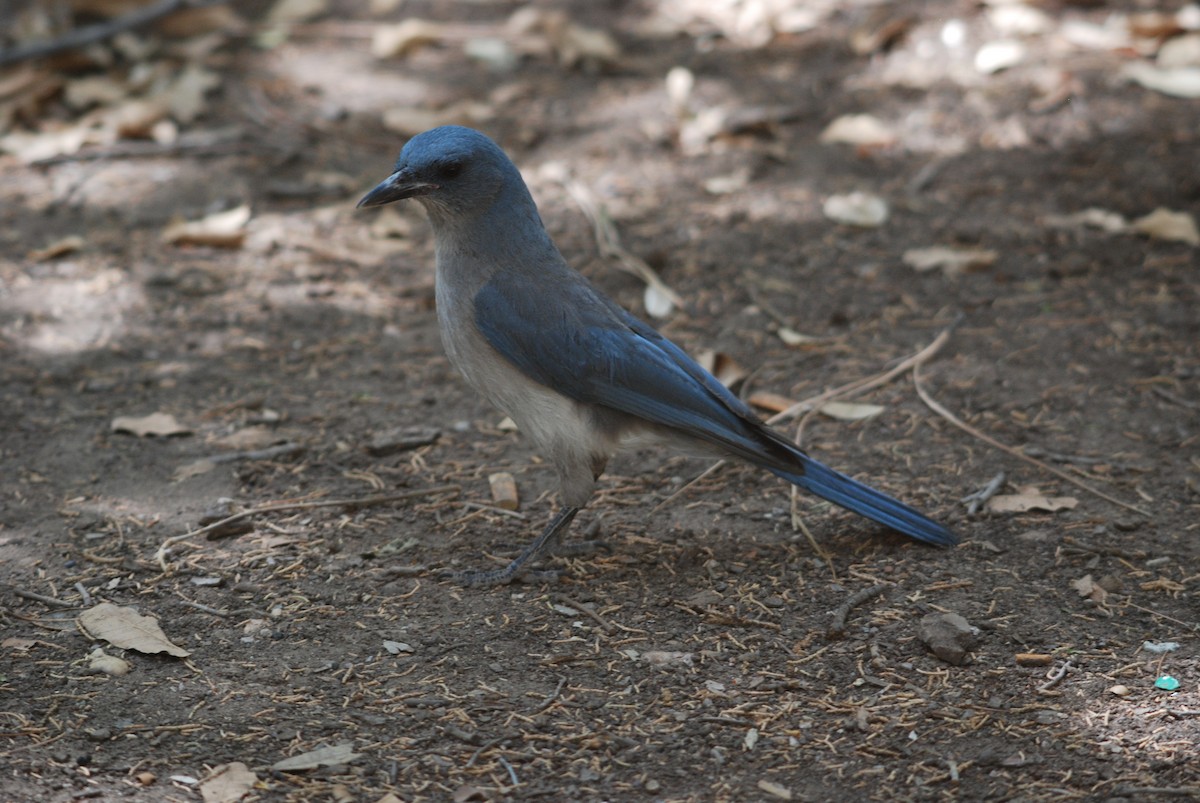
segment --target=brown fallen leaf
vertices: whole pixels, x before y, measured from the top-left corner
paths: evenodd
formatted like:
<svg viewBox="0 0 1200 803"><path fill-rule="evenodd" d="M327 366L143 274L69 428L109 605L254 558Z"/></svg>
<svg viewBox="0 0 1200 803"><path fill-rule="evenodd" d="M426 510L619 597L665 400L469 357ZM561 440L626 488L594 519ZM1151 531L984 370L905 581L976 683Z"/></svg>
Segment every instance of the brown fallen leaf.
<svg viewBox="0 0 1200 803"><path fill-rule="evenodd" d="M278 771L294 771L341 764L346 764L362 756L353 752L353 745L350 741L329 747L323 747L281 760L271 765L271 769Z"/></svg>
<svg viewBox="0 0 1200 803"><path fill-rule="evenodd" d="M1186 212L1178 212L1160 207L1149 214L1132 222L1129 229L1156 239L1183 242L1193 245L1200 245L1200 231L1193 216Z"/></svg>
<svg viewBox="0 0 1200 803"><path fill-rule="evenodd" d="M880 414L886 409L882 406L872 404L831 401L825 403L819 408L819 412L826 416L837 420L854 421L869 419Z"/></svg>
<svg viewBox="0 0 1200 803"><path fill-rule="evenodd" d="M757 392L750 395L748 401L752 406L778 413L789 409L797 402L779 394L768 392Z"/></svg>
<svg viewBox="0 0 1200 803"><path fill-rule="evenodd" d="M173 245L196 245L229 248L240 248L246 236L245 226L252 214L249 205L243 205L233 209L213 214L199 220L175 222L167 226L162 235L162 240Z"/></svg>
<svg viewBox="0 0 1200 803"><path fill-rule="evenodd" d="M70 235L54 242L41 249L29 252L28 259L40 262L55 258L81 250L84 246L85 242L83 238L77 235Z"/></svg>
<svg viewBox="0 0 1200 803"><path fill-rule="evenodd" d="M1082 597L1089 599L1099 605L1103 605L1109 592L1093 579L1092 575L1088 574L1083 577L1076 580L1071 583L1073 589Z"/></svg>
<svg viewBox="0 0 1200 803"><path fill-rule="evenodd" d="M940 268L946 276L955 276L967 271L987 267L994 263L998 256L996 251L980 249L964 249L939 246L906 250L902 256L902 262L920 272L925 272Z"/></svg>
<svg viewBox="0 0 1200 803"><path fill-rule="evenodd" d="M994 496L987 503L987 509L993 512L1004 513L1017 513L1037 510L1048 512L1074 509L1079 502L1076 498L1067 496L1061 497L1047 497L1031 485L1019 488L1016 494Z"/></svg>
<svg viewBox="0 0 1200 803"><path fill-rule="evenodd" d="M110 430L114 432L131 434L141 437L164 437L188 435L193 431L189 428L180 424L171 414L157 412L148 415L139 417L129 416L119 416L113 419Z"/></svg>
<svg viewBox="0 0 1200 803"><path fill-rule="evenodd" d="M729 355L711 350L704 350L695 355L698 363L728 388L732 388L742 381L748 376L748 372Z"/></svg>
<svg viewBox="0 0 1200 803"><path fill-rule="evenodd" d="M409 18L395 25L377 26L373 34L371 51L377 59L400 58L422 47L442 40L445 35L445 26L439 23L417 18Z"/></svg>
<svg viewBox="0 0 1200 803"><path fill-rule="evenodd" d="M897 143L897 134L886 124L871 114L852 114L839 117L832 121L819 136L819 141L823 143L836 143L849 144L866 147L887 147Z"/></svg>
<svg viewBox="0 0 1200 803"><path fill-rule="evenodd" d="M77 623L81 631L93 639L106 641L119 648L136 650L148 654L166 653L178 657L188 657L191 653L170 641L163 632L155 618L138 614L134 609L115 605L111 603L101 603L79 615Z"/></svg>
<svg viewBox="0 0 1200 803"><path fill-rule="evenodd" d="M205 803L236 803L252 790L258 780L257 775L241 762L230 762L214 768L208 777L200 783L199 790Z"/></svg>

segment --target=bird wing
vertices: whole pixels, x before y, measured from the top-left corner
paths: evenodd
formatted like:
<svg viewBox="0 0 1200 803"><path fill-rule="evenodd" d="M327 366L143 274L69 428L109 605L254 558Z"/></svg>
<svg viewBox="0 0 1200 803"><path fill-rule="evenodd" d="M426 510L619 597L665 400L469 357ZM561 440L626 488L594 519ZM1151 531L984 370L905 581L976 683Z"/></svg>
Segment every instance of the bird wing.
<svg viewBox="0 0 1200 803"><path fill-rule="evenodd" d="M741 401L672 342L595 291L582 277L547 278L542 287L521 287L524 282L511 276L485 285L475 298L475 324L490 344L527 377L575 401L607 407L721 447L755 463L783 469L795 468L794 445L782 446Z"/></svg>
<svg viewBox="0 0 1200 803"><path fill-rule="evenodd" d="M475 298L475 324L493 348L529 378L575 401L610 408L720 447L834 503L925 542L950 546L958 540L951 531L900 501L815 461L782 435L762 424L748 407L669 340L598 293L581 276L549 276L539 283L510 277L487 284Z"/></svg>

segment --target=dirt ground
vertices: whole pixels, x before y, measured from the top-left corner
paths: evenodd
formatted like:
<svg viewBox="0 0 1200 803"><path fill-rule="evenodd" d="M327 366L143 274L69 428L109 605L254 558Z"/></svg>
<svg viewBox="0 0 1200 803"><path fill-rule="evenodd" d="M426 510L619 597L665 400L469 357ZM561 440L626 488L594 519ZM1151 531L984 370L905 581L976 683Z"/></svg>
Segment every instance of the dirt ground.
<svg viewBox="0 0 1200 803"><path fill-rule="evenodd" d="M429 1L375 13L353 2L269 40L259 16L205 58L221 81L176 147L126 140L36 162L0 154L0 800L198 800L336 800L1136 800L1200 798L1200 248L1187 242L1061 221L1092 207L1136 220L1159 208L1200 214L1200 100L1165 96L1121 77L1144 51L1071 46L1070 25L1110 31L1128 9L1108 3L1038 6L1050 28L1023 34L1025 60L991 73L971 58L1000 34L991 8L960 2L764 4L812 11L816 22L758 40L699 3L545 3L539 7L614 38L621 52L569 65L553 48L494 65L468 53L478 31L502 31L517 3ZM692 353L714 349L750 372L738 392L803 399L886 371L948 333L915 378L907 369L852 400L884 408L865 421L808 416L802 441L815 457L910 502L962 534L956 549L924 548L743 466L728 465L694 483L709 464L651 452L617 459L575 531L606 540L612 552L561 561L561 581L468 590L438 578L439 569L495 566L530 540L555 508L552 473L453 372L440 350L434 317L431 234L417 206L357 212L353 203L387 172L405 137L381 121L390 108L445 109L466 101L522 169L564 256L627 307L646 317L644 285L602 254L569 181L600 201L629 252L647 261L684 303L655 324ZM154 618L181 656L117 648L78 621L105 602ZM247 203L253 212L235 248L167 241L165 228ZM372 56L371 30L410 17L454 23L461 29L398 58ZM978 632L961 666L934 655L920 637L923 619L955 612ZM890 216L877 227L842 226L822 212L828 197L860 190L886 200ZM1000 495L1024 501L1033 486L1061 509L968 514L964 501L1004 471ZM893 126L894 142L851 145L819 140L832 120L867 113ZM914 270L904 252L936 246L995 252L965 269ZM116 430L115 418L169 413L184 433L151 438ZM511 472L522 500L516 512L494 507L488 477ZM672 103L665 76L679 66L695 78L689 97ZM75 118L54 100L12 130ZM89 656L97 647L129 664L126 675L97 670ZM239 761L256 777L224 787L209 775ZM274 505L214 532L193 532L225 514ZM290 769L281 760L341 745L343 752ZM892 25L897 37L855 50L861 35ZM1039 460L1057 474L986 443L981 434ZM968 432L919 398L918 389L975 430ZM56 256L37 252L73 235L83 239Z"/></svg>

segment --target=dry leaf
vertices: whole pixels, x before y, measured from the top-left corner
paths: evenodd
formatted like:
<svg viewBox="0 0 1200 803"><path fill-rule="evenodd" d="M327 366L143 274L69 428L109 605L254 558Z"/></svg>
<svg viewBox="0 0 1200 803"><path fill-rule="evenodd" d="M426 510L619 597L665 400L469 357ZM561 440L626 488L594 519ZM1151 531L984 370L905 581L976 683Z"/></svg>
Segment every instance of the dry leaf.
<svg viewBox="0 0 1200 803"><path fill-rule="evenodd" d="M696 361L706 370L719 380L725 387L732 388L748 376L748 372L729 355L711 350L702 350L696 357Z"/></svg>
<svg viewBox="0 0 1200 803"><path fill-rule="evenodd" d="M382 116L383 125L390 130L405 136L410 137L429 129L446 125L457 125L476 126L492 119L495 114L493 107L484 103L468 100L435 110L418 107L397 107L386 110Z"/></svg>
<svg viewBox="0 0 1200 803"><path fill-rule="evenodd" d="M270 426L258 425L252 425L238 430L228 435L216 439L212 442L219 447L232 450L243 450L260 449L274 444L284 439Z"/></svg>
<svg viewBox="0 0 1200 803"><path fill-rule="evenodd" d="M617 43L607 32L573 23L565 12L555 9L543 9L527 4L513 13L505 25L509 34L520 41L524 49L535 53L542 50L547 46L556 54L561 65L568 67L584 66L592 68L616 62L621 54Z"/></svg>
<svg viewBox="0 0 1200 803"><path fill-rule="evenodd" d="M41 249L31 251L28 255L29 259L41 262L81 250L84 246L85 242L83 238L77 235L72 235L62 238Z"/></svg>
<svg viewBox="0 0 1200 803"><path fill-rule="evenodd" d="M1069 228L1080 226L1097 228L1109 233L1119 233L1125 231L1128 225L1124 217L1118 213L1094 207L1077 212L1065 215L1049 215L1042 219L1045 224L1052 227Z"/></svg>
<svg viewBox="0 0 1200 803"><path fill-rule="evenodd" d="M992 74L1018 65L1025 59L1027 51L1025 46L1021 42L1013 40L997 40L983 45L976 54L974 64L976 70L985 74Z"/></svg>
<svg viewBox="0 0 1200 803"><path fill-rule="evenodd" d="M779 394L768 392L755 392L749 397L748 402L753 406L773 412L778 413L789 409L795 405L795 401Z"/></svg>
<svg viewBox="0 0 1200 803"><path fill-rule="evenodd" d="M729 194L744 189L748 184L751 176L750 169L742 168L730 174L721 176L715 176L704 181L703 185L706 192L715 195Z"/></svg>
<svg viewBox="0 0 1200 803"><path fill-rule="evenodd" d="M757 787L765 793L775 798L786 801L790 801L794 798L791 791L782 785L766 779L760 779L757 783Z"/></svg>
<svg viewBox="0 0 1200 803"><path fill-rule="evenodd" d="M842 115L830 123L820 135L819 141L823 143L843 143L867 147L886 147L894 144L898 140L895 132L879 119L869 114Z"/></svg>
<svg viewBox="0 0 1200 803"><path fill-rule="evenodd" d="M346 742L330 747L324 747L281 760L272 765L271 769L278 771L291 771L311 769L323 766L329 766L349 763L362 755L353 752L353 743Z"/></svg>
<svg viewBox="0 0 1200 803"><path fill-rule="evenodd" d="M444 37L445 27L441 24L417 18L409 18L398 24L392 25L377 26L374 32L372 42L372 54L379 59L404 57L413 51L428 44L440 41Z"/></svg>
<svg viewBox="0 0 1200 803"><path fill-rule="evenodd" d="M989 266L994 263L998 256L997 251L978 249L962 249L939 246L909 250L903 252L902 261L919 272L926 272L940 267L947 276L957 275L965 271Z"/></svg>
<svg viewBox="0 0 1200 803"><path fill-rule="evenodd" d="M1079 594L1082 597L1090 599L1097 604L1104 604L1108 593L1101 585L1096 582L1090 574L1072 582L1072 586Z"/></svg>
<svg viewBox="0 0 1200 803"><path fill-rule="evenodd" d="M1149 214L1130 223L1130 230L1158 239L1183 242L1193 245L1200 245L1200 232L1194 219L1188 212L1178 212L1163 208L1159 208Z"/></svg>
<svg viewBox="0 0 1200 803"><path fill-rule="evenodd" d="M212 772L199 786L204 803L236 803L251 791L258 780L257 775L241 762L231 762L214 768Z"/></svg>
<svg viewBox="0 0 1200 803"><path fill-rule="evenodd" d="M1079 501L1073 497L1047 497L1032 486L1025 486L1018 489L1018 493L1009 495L1000 495L992 497L987 504L987 509L993 512L1004 513L1018 513L1036 510L1050 512L1074 509Z"/></svg>
<svg viewBox="0 0 1200 803"><path fill-rule="evenodd" d="M231 248L239 248L246 237L245 226L251 215L250 207L246 204L232 209L211 215L196 221L183 221L170 224L163 232L162 238L165 242L175 245L187 244Z"/></svg>
<svg viewBox="0 0 1200 803"><path fill-rule="evenodd" d="M1122 74L1142 86L1169 96L1185 98L1200 98L1200 67L1182 67L1167 69L1162 69L1144 62L1135 62L1127 65L1122 69Z"/></svg>
<svg viewBox="0 0 1200 803"><path fill-rule="evenodd" d="M279 25L307 21L327 12L330 4L329 0L277 0L266 16L267 25Z"/></svg>
<svg viewBox="0 0 1200 803"><path fill-rule="evenodd" d="M806 335L788 327L780 326L776 333L780 339L786 346L793 347L815 343L819 342L819 338L812 336Z"/></svg>
<svg viewBox="0 0 1200 803"><path fill-rule="evenodd" d="M181 123L189 123L196 119L205 107L204 97L208 92L220 86L222 80L218 74L195 65L187 65L174 81L159 95L174 119Z"/></svg>
<svg viewBox="0 0 1200 803"><path fill-rule="evenodd" d="M165 413L157 412L142 417L126 416L121 416L114 418L111 424L111 431L131 434L141 437L164 437L186 435L191 434L191 429L178 423L174 416Z"/></svg>
<svg viewBox="0 0 1200 803"><path fill-rule="evenodd" d="M181 482L195 476L199 476L207 473L213 470L218 465L211 460L206 458L201 458L178 467L172 474L172 480L175 482Z"/></svg>
<svg viewBox="0 0 1200 803"><path fill-rule="evenodd" d="M655 318L663 318L669 315L674 308L674 303L671 297L654 284L647 284L643 294L643 304L648 315Z"/></svg>
<svg viewBox="0 0 1200 803"><path fill-rule="evenodd" d="M838 223L867 228L878 227L886 221L889 211L887 203L881 197L861 192L853 192L848 194L830 196L823 205L823 212L826 217Z"/></svg>
<svg viewBox="0 0 1200 803"><path fill-rule="evenodd" d="M0 642L0 647L26 653L39 643L37 640L17 637L9 637Z"/></svg>
<svg viewBox="0 0 1200 803"><path fill-rule="evenodd" d="M118 606L111 603L101 603L79 615L77 622L81 630L91 638L107 641L114 646L124 649L132 649L149 654L165 652L176 657L188 657L191 653L169 641L154 618L140 615L131 608Z"/></svg>
<svg viewBox="0 0 1200 803"><path fill-rule="evenodd" d="M838 420L851 421L864 420L878 415L886 409L882 406L870 404L830 401L821 406L819 410L822 414Z"/></svg>
<svg viewBox="0 0 1200 803"><path fill-rule="evenodd" d="M132 667L128 662L118 657L106 654L102 649L98 648L89 653L89 670L118 677L128 674Z"/></svg>
<svg viewBox="0 0 1200 803"><path fill-rule="evenodd" d="M1156 65L1162 69L1169 69L1187 67L1200 67L1200 33L1193 33L1172 39L1163 44L1156 56Z"/></svg>
<svg viewBox="0 0 1200 803"><path fill-rule="evenodd" d="M694 653L690 652L650 650L641 654L641 658L647 663L653 666L660 667L667 667L676 665L689 666L693 666Z"/></svg>

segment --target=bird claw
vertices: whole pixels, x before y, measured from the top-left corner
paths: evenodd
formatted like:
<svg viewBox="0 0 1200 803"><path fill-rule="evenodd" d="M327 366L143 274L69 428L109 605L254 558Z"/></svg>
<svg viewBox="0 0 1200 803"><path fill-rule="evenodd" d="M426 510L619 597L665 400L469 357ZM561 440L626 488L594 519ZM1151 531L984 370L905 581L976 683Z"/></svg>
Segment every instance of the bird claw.
<svg viewBox="0 0 1200 803"><path fill-rule="evenodd" d="M560 570L521 569L513 571L511 567L497 570L446 570L438 573L438 579L447 580L466 587L484 587L504 585L517 581L527 583L556 583L562 575Z"/></svg>

